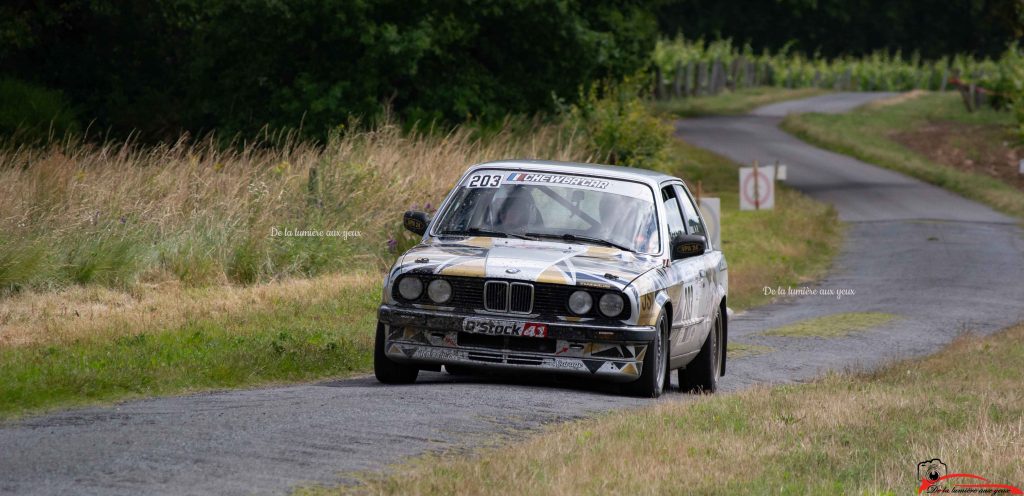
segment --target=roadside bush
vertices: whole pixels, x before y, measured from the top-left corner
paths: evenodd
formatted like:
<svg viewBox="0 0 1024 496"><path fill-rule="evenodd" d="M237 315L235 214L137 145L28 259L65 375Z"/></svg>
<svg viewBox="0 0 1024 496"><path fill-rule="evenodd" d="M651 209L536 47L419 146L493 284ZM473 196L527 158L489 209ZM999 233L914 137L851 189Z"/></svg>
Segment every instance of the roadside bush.
<svg viewBox="0 0 1024 496"><path fill-rule="evenodd" d="M652 114L649 105L639 96L646 91L636 82L638 78L632 77L619 84L609 83L594 86L589 91L581 92L579 103L569 106L565 111L565 116L573 128L582 130L597 154L603 161L611 164L635 167L654 168L663 160L672 132L671 126Z"/></svg>
<svg viewBox="0 0 1024 496"><path fill-rule="evenodd" d="M66 99L61 92L47 89L10 78L1 78L0 83L0 135L12 136L20 142L34 142L47 139L50 135L59 138L68 132L78 130L78 125Z"/></svg>

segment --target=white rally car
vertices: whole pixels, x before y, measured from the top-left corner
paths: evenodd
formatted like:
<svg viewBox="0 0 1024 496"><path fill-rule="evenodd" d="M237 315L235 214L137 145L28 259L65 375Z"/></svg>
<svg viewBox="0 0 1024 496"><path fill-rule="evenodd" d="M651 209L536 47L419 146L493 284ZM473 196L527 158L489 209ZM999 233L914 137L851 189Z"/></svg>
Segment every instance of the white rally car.
<svg viewBox="0 0 1024 496"><path fill-rule="evenodd" d="M405 212L404 227L422 236L422 242L400 256L386 278L377 326L374 363L377 380L386 383L411 383L421 370L499 369L574 374L617 381L631 394L656 398L662 393L672 370L678 370L681 388L714 393L726 363L728 282L726 261L719 247L711 246L701 214L682 179L643 169L541 161L500 161L471 166L431 219L423 212Z"/></svg>

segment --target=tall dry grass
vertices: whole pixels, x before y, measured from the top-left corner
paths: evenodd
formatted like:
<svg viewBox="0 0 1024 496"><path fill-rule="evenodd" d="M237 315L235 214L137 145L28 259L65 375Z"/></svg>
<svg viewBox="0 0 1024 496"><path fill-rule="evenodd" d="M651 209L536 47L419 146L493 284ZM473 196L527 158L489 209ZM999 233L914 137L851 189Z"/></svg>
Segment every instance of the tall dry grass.
<svg viewBox="0 0 1024 496"><path fill-rule="evenodd" d="M484 138L473 128L461 127L447 133L406 133L393 123L384 123L368 131L339 134L321 145L288 139L223 147L213 139L197 141L185 136L173 143L145 146L130 141L92 144L72 140L42 148L24 147L0 149L0 288L8 292L17 288L50 289L76 284L94 283L121 288L148 281L178 280L190 286L229 282L250 283L291 275L308 276L353 266L380 267L387 256L386 241L393 237L408 242L400 230L399 214L413 205L437 204L467 165L496 159L531 158L586 161L590 154L582 139L558 126L534 122L512 121ZM357 231L358 237L271 237L271 229Z"/></svg>

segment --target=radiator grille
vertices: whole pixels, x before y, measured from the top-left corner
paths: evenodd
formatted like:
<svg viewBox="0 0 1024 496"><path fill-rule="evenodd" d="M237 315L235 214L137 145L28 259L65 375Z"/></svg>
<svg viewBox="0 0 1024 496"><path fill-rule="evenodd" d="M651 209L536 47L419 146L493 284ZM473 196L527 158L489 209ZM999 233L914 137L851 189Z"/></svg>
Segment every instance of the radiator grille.
<svg viewBox="0 0 1024 496"><path fill-rule="evenodd" d="M484 298L486 310L498 312L508 312L508 299L509 283L502 281L488 281L485 285L485 293Z"/></svg>
<svg viewBox="0 0 1024 496"><path fill-rule="evenodd" d="M532 284L524 283L514 283L510 283L509 311L515 313L522 313L527 314L532 311L534 296L534 289Z"/></svg>

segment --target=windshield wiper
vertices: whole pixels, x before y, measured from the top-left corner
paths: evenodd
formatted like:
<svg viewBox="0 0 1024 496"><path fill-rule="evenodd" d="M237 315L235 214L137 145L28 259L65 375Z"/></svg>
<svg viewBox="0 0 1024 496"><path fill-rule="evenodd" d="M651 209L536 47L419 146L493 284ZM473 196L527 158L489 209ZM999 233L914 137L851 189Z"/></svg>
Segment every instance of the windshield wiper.
<svg viewBox="0 0 1024 496"><path fill-rule="evenodd" d="M438 234L447 235L480 236L495 237L501 237L503 238L512 237L520 239L529 239L528 237L519 234L496 231L486 230L475 227L462 230L448 230L442 231Z"/></svg>
<svg viewBox="0 0 1024 496"><path fill-rule="evenodd" d="M580 236L568 233L564 234L538 233L526 233L526 236L541 238L546 238L559 239L567 241L575 241L601 245L616 248L624 251L635 252L635 251L624 246L603 239L586 236Z"/></svg>

